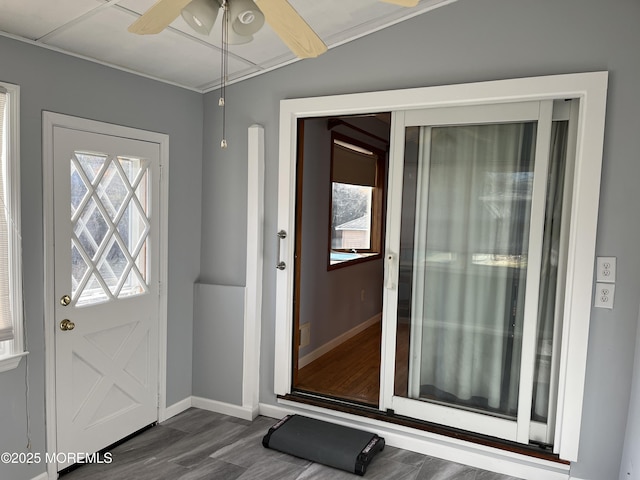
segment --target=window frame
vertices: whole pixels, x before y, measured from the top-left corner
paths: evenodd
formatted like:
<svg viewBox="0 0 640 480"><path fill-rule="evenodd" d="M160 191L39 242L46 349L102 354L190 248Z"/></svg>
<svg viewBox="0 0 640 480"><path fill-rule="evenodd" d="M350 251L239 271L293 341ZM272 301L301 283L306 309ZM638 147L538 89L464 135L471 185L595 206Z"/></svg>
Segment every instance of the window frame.
<svg viewBox="0 0 640 480"><path fill-rule="evenodd" d="M24 321L22 283L22 262L21 239L20 176L19 110L20 100L20 86L0 81L0 87L7 96L6 109L6 145L4 146L6 155L6 203L16 227L9 238L10 292L12 304L19 307L14 309L13 317L14 339L3 342L3 347L5 351L0 357L0 372L14 369L19 365L21 358L29 353L25 351L24 338Z"/></svg>
<svg viewBox="0 0 640 480"><path fill-rule="evenodd" d="M331 163L329 183L330 196L328 231L327 271L329 271L369 261L380 259L383 253L385 233L386 213L385 205L386 191L386 152L366 142L344 134L331 131ZM368 150L377 156L376 165L375 185L372 192L371 209L370 244L369 249L360 249L356 252L368 254L362 257L341 261L331 265L331 252L350 252L350 249L332 249L333 210L333 177L334 149L336 140L350 144Z"/></svg>

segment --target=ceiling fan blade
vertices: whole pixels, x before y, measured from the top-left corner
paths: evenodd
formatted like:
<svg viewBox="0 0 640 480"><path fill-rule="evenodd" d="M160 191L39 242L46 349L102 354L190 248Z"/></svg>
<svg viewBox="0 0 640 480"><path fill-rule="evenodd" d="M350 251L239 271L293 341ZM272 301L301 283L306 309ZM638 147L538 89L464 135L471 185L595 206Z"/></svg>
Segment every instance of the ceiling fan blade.
<svg viewBox="0 0 640 480"><path fill-rule="evenodd" d="M155 4L133 23L129 26L128 31L132 33L143 35L148 34L155 34L159 33L163 30L180 15L183 8L191 2L191 0L158 0Z"/></svg>
<svg viewBox="0 0 640 480"><path fill-rule="evenodd" d="M323 53L327 50L327 46L306 22L290 4L287 0L254 0L265 16L265 20L275 32L290 49L295 54L300 58L311 58L316 57Z"/></svg>
<svg viewBox="0 0 640 480"><path fill-rule="evenodd" d="M406 7L412 7L416 6L419 2L419 0L380 0L384 2L393 4Z"/></svg>

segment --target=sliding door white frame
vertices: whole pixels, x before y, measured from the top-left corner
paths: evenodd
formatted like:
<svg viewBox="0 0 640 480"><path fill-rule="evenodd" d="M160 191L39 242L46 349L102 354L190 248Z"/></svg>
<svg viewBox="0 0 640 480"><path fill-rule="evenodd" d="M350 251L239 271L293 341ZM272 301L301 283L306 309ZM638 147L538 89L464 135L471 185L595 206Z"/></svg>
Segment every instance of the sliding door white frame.
<svg viewBox="0 0 640 480"><path fill-rule="evenodd" d="M384 389L381 393L381 410L391 409L402 415L426 420L522 443L528 443L530 437L532 400L535 365L539 289L545 214L546 190L553 108L553 100L536 102L512 103L486 106L470 106L394 112L394 116L402 115L393 122L392 141L394 147L390 168L393 178L403 177L405 134L407 127L421 127L428 131L434 126L471 125L522 122L536 122L535 172L532 191L526 288L524 310L524 318L517 419L512 420L477 412L416 400L419 396L422 328L422 321L411 321L408 398L395 395L394 372L387 369L384 376ZM419 143L421 161L418 165L415 221L423 224L415 228L417 236L426 236L427 206L430 161L426 160L430 150L428 133ZM385 338L386 351L383 365L395 365L398 295L393 287L385 289L383 322L387 328ZM400 252L400 238L403 192L395 183L389 190L389 201L386 246L389 251ZM413 270L412 307L412 318L424 319L423 306L424 274L417 267ZM416 238L413 265L423 265L426 248L426 238ZM397 265L393 270L397 274L399 270Z"/></svg>
<svg viewBox="0 0 640 480"><path fill-rule="evenodd" d="M589 73L561 75L368 93L286 100L281 101L277 231L284 230L289 234L281 243L280 255L287 267L277 272L274 393L283 395L291 392L292 370L293 307L295 224L297 119L302 118L430 108L562 99L579 99L580 104L577 124L576 161L573 183L572 205L566 279L555 441L555 448L562 459L577 461L583 399L590 315L602 155L608 74L604 72ZM381 388L385 388L394 367L386 365L381 371ZM389 346L386 341L389 325L383 325L383 358ZM398 252L386 251L386 258L397 258ZM391 176L388 181L392 184L403 180Z"/></svg>

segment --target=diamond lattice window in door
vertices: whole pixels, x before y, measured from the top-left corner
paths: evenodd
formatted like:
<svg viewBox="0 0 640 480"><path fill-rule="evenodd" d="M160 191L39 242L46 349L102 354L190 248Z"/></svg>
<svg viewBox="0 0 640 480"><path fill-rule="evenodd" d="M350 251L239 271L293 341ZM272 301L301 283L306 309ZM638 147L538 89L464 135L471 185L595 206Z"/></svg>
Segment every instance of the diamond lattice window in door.
<svg viewBox="0 0 640 480"><path fill-rule="evenodd" d="M149 182L148 163L144 159L85 152L76 152L70 162L71 184L71 211L72 233L71 245L72 275L72 299L78 307L130 296L143 294L148 291L147 278L147 245L150 228L148 205Z"/></svg>

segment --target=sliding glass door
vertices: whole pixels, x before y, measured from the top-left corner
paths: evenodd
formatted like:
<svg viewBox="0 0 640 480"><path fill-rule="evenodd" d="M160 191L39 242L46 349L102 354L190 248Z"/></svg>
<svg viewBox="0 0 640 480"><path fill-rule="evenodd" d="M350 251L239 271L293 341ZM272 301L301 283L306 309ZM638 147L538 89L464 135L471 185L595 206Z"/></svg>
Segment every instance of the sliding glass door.
<svg viewBox="0 0 640 480"><path fill-rule="evenodd" d="M566 122L553 121L553 101L498 105L396 112L393 121L393 153L389 210L385 323L392 339L386 357L392 379L384 381L384 407L407 416L523 443L533 440L548 443L552 434L548 422L554 372L554 333L558 325L555 288L559 265L564 259L561 233L566 143Z"/></svg>

